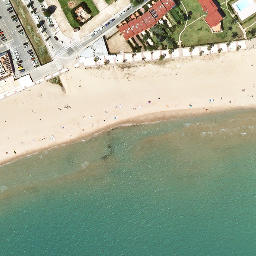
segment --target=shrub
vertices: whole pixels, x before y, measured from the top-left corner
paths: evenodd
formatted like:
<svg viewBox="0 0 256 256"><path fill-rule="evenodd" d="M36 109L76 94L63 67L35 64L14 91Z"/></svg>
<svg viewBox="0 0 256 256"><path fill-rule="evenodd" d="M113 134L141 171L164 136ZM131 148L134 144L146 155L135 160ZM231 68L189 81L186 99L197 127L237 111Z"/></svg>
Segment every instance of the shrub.
<svg viewBox="0 0 256 256"><path fill-rule="evenodd" d="M130 0L131 4L134 6L136 6L144 2L142 1L144 0Z"/></svg>
<svg viewBox="0 0 256 256"><path fill-rule="evenodd" d="M190 53L191 52L194 50L195 46L191 46L189 49Z"/></svg>
<svg viewBox="0 0 256 256"><path fill-rule="evenodd" d="M165 54L161 54L159 58L160 61L164 59L165 59L166 55Z"/></svg>
<svg viewBox="0 0 256 256"><path fill-rule="evenodd" d="M213 45L214 44L209 44L207 48L207 50L211 51L210 50L212 49Z"/></svg>
<svg viewBox="0 0 256 256"><path fill-rule="evenodd" d="M55 11L57 8L55 5L51 5L46 9L44 10L44 14L46 17L50 17Z"/></svg>
<svg viewBox="0 0 256 256"><path fill-rule="evenodd" d="M172 54L174 51L174 49L172 48L169 49L169 54Z"/></svg>

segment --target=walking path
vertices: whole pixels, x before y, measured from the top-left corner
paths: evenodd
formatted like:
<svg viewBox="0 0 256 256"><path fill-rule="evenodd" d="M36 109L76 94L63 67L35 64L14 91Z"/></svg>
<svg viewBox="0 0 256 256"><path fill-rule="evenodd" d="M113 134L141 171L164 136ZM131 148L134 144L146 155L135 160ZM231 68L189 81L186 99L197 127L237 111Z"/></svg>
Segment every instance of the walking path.
<svg viewBox="0 0 256 256"><path fill-rule="evenodd" d="M48 5L53 4L58 7L57 8L53 16L59 26L60 30L61 33L70 39L74 38L74 34L79 35L79 39L86 35L90 34L95 29L103 24L109 19L117 14L125 8L130 5L130 1L128 0L119 0L111 4L112 5L103 4L104 0L99 0L95 2L99 11L99 14L98 14L94 17L87 23L82 26L80 31L76 32L73 31L73 29L68 22L67 18L62 10L58 0L46 0Z"/></svg>
<svg viewBox="0 0 256 256"><path fill-rule="evenodd" d="M198 56L202 56L214 54L219 54L223 52L231 52L236 51L241 49L243 50L247 49L247 45L245 40L241 41L237 41L233 42L229 45L225 43L221 43L213 45L211 49L209 49L209 45L198 46L193 49L188 47L175 49L172 53L169 53L169 50L157 50L152 52L148 51L137 53L136 54L132 53L123 53L115 55L109 55L101 56L98 58L93 57L87 58L81 57L76 65L76 68L82 64L86 67L90 67L104 65L109 64L107 63L114 64L118 64L131 63L141 61L157 61L162 58L163 59L174 59L188 57Z"/></svg>
<svg viewBox="0 0 256 256"><path fill-rule="evenodd" d="M186 19L184 28L183 29L180 33L179 35L178 42L179 47L181 47L182 42L181 37L182 33L186 30L187 26L188 20ZM187 16L188 16L188 14L187 10L182 1L180 2L184 9Z"/></svg>
<svg viewBox="0 0 256 256"><path fill-rule="evenodd" d="M244 40L240 41L232 42L229 46L225 43L221 43L213 45L209 51L208 45L202 46L198 46L193 49L188 47L175 49L172 53L169 53L169 50L157 50L152 52L148 51L137 53L122 53L115 55L102 55L97 58L93 57L88 58L82 57L78 60L80 61L73 66L78 67L82 65L86 67L97 67L102 65L113 64L111 65L140 62L143 61L147 62L154 61L161 61L160 58L167 59L175 59L182 58L199 56L214 55L219 54L223 52L233 52L239 50L243 50L248 49L247 45L248 41ZM54 71L50 74L45 73L45 77L37 80L32 81L30 77L26 77L25 83L23 82L24 78L19 79L13 82L13 80L10 82L0 81L0 99L10 96L23 90L29 89L31 87L44 81L46 81L52 78L60 75L69 71L69 69L56 66L55 63L52 62L41 67L42 68L48 65L51 65L47 70L50 68ZM256 45L256 38L255 43Z"/></svg>

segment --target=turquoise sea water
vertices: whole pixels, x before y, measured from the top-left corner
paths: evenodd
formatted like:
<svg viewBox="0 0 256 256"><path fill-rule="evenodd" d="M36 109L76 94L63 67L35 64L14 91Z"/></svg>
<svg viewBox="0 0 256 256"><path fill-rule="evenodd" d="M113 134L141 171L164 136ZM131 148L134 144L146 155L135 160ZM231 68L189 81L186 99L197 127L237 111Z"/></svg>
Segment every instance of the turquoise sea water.
<svg viewBox="0 0 256 256"><path fill-rule="evenodd" d="M86 141L47 151L20 160L0 168L0 256L83 255L173 255L181 256L240 255L256 255L256 117L254 111L237 111L204 116L178 119L160 123L116 129Z"/></svg>

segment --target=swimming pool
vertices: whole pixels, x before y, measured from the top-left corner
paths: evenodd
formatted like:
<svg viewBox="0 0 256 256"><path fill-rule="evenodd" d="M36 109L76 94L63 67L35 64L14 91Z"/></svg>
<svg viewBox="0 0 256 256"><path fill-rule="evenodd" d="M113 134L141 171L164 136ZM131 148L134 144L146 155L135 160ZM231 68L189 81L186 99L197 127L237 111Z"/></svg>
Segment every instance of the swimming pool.
<svg viewBox="0 0 256 256"><path fill-rule="evenodd" d="M252 1L246 0L241 0L236 3L237 8L241 11L246 8L250 6L250 2Z"/></svg>
<svg viewBox="0 0 256 256"><path fill-rule="evenodd" d="M256 1L252 0L239 0L232 4L232 6L233 8L236 13L241 21L242 21L246 19L256 13Z"/></svg>

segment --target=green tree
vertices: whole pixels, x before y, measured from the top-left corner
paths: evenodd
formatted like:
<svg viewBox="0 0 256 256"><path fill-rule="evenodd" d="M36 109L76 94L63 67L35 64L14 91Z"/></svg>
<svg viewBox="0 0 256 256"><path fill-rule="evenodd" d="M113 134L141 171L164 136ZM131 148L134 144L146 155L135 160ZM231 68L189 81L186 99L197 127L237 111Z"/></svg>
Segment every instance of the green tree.
<svg viewBox="0 0 256 256"><path fill-rule="evenodd" d="M160 61L165 59L166 55L165 54L161 54L159 58Z"/></svg>
<svg viewBox="0 0 256 256"><path fill-rule="evenodd" d="M130 0L131 4L134 6L136 6L144 2L142 1L144 0Z"/></svg>
<svg viewBox="0 0 256 256"><path fill-rule="evenodd" d="M46 9L44 10L44 14L46 17L50 17L55 11L57 8L55 5L51 5Z"/></svg>
<svg viewBox="0 0 256 256"><path fill-rule="evenodd" d="M238 33L237 32L233 32L232 34L232 38L237 38L238 37Z"/></svg>
<svg viewBox="0 0 256 256"><path fill-rule="evenodd" d="M195 46L191 46L189 49L190 53L191 52L194 50Z"/></svg>

